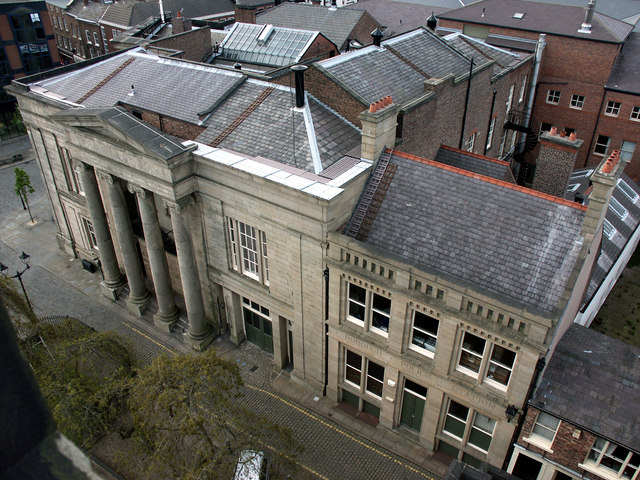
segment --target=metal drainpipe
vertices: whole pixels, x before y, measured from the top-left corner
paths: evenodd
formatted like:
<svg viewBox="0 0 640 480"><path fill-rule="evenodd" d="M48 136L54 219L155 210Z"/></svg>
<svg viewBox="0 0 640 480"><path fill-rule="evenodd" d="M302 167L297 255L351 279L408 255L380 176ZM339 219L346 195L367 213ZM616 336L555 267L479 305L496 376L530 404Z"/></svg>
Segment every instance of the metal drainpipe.
<svg viewBox="0 0 640 480"><path fill-rule="evenodd" d="M329 365L328 350L328 344L329 338L328 333L329 327L328 323L329 313L329 270L327 266L323 271L323 275L325 282L325 310L324 333L325 338L324 339L325 346L324 357L324 381L323 396L326 396L326 394L328 383L328 369Z"/></svg>
<svg viewBox="0 0 640 480"><path fill-rule="evenodd" d="M466 118L468 107L468 103L470 94L470 90L474 60L472 56L471 60L470 65L469 75L466 94L462 123L462 125L458 149L462 149L464 134L466 123Z"/></svg>
<svg viewBox="0 0 640 480"><path fill-rule="evenodd" d="M606 86L603 90L603 94L600 106L598 112L595 126L594 127L588 149L583 168L587 166L590 155L593 147L593 143L595 139L596 133L599 125L599 121L601 117L602 113L602 109L607 96L607 91Z"/></svg>
<svg viewBox="0 0 640 480"><path fill-rule="evenodd" d="M546 45L546 34L541 33L539 37L536 49L534 69L532 77L529 97L525 114L525 118L526 128L529 129L531 124L534 101L537 91L538 79L541 61L543 52ZM528 135L525 131L521 141L525 143Z"/></svg>
<svg viewBox="0 0 640 480"><path fill-rule="evenodd" d="M485 147L484 145L483 155L487 156L486 155L488 147L488 138L491 127L492 120L497 92L496 88L493 91L493 96L492 101L489 118L487 129L487 133L485 141ZM493 134L495 134L495 124L494 126L494 130Z"/></svg>

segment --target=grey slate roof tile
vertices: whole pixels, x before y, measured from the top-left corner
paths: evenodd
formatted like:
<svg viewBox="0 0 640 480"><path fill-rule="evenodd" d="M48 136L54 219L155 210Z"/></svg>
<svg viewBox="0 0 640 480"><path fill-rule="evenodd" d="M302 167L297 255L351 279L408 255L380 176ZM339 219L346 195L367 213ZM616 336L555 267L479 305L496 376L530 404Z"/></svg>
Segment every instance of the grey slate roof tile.
<svg viewBox="0 0 640 480"><path fill-rule="evenodd" d="M323 6L284 2L278 6L257 14L256 24L270 24L282 27L315 31L319 31L341 49L366 11L362 10L340 8L333 10Z"/></svg>
<svg viewBox="0 0 640 480"><path fill-rule="evenodd" d="M396 151L391 160L397 169L366 241L370 244L401 256L408 262L487 291L538 311L551 312L558 304L581 245L580 232L585 212L564 201L553 201L505 183L468 173L427 160L423 162L405 158Z"/></svg>
<svg viewBox="0 0 640 480"><path fill-rule="evenodd" d="M439 18L480 24L501 26L528 31L581 38L598 41L621 43L632 30L634 26L602 14L596 11L593 17L591 33L577 33L585 19L586 8L586 1L579 6L575 6L519 0L483 0L442 14ZM514 18L514 13L524 13L524 17L520 19Z"/></svg>
<svg viewBox="0 0 640 480"><path fill-rule="evenodd" d="M535 407L593 432L602 437L640 452L640 425L638 413L640 402L640 349L594 331L574 323L569 328L560 341L530 402Z"/></svg>
<svg viewBox="0 0 640 480"><path fill-rule="evenodd" d="M622 50L616 59L609 78L606 84L606 88L640 95L640 63L638 60L640 57L640 32L632 32L623 45Z"/></svg>
<svg viewBox="0 0 640 480"><path fill-rule="evenodd" d="M519 63L526 55L513 53L488 45L483 42L468 36L460 34L453 34L445 37L446 41L470 58L474 58L475 65L481 65L487 61L496 60L493 69L493 74L496 75Z"/></svg>
<svg viewBox="0 0 640 480"><path fill-rule="evenodd" d="M435 160L438 162L497 179L506 181L510 183L515 183L515 181L508 162L497 160L487 157L485 157L449 147L441 146L436 155Z"/></svg>

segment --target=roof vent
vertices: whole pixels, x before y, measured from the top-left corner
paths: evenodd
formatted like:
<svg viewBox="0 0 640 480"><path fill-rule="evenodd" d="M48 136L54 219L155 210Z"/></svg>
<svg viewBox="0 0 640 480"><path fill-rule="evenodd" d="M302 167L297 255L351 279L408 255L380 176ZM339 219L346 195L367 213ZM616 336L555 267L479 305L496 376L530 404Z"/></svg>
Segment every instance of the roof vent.
<svg viewBox="0 0 640 480"><path fill-rule="evenodd" d="M290 68L294 72L295 82L295 88L296 108L303 108L305 104L304 78L304 71L308 68L304 65L295 65Z"/></svg>
<svg viewBox="0 0 640 480"><path fill-rule="evenodd" d="M430 17L428 17L426 24L429 29L433 31L435 31L435 30L437 26L437 18L434 14L433 11Z"/></svg>
<svg viewBox="0 0 640 480"><path fill-rule="evenodd" d="M379 25L371 34L373 38L373 44L378 47L382 46L381 45L381 40L383 36L383 33Z"/></svg>
<svg viewBox="0 0 640 480"><path fill-rule="evenodd" d="M127 95L131 96L135 96L135 92L134 85L131 85L131 89L129 94Z"/></svg>
<svg viewBox="0 0 640 480"><path fill-rule="evenodd" d="M332 0L329 9L331 11L336 11L337 9L336 0Z"/></svg>
<svg viewBox="0 0 640 480"><path fill-rule="evenodd" d="M513 14L513 18L518 19L522 19L525 15L525 13L517 12Z"/></svg>
<svg viewBox="0 0 640 480"><path fill-rule="evenodd" d="M591 33L592 21L596 3L592 0L590 0L587 6L586 14L584 23L583 23L577 33Z"/></svg>
<svg viewBox="0 0 640 480"><path fill-rule="evenodd" d="M261 30L258 35L256 39L257 43L260 45L264 45L274 30L274 26L270 24L266 24Z"/></svg>

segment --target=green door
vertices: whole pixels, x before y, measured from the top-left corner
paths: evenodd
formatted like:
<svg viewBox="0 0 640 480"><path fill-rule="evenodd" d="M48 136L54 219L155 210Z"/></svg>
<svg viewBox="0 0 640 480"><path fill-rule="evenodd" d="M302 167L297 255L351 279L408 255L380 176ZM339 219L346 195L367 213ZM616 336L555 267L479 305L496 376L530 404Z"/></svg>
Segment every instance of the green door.
<svg viewBox="0 0 640 480"><path fill-rule="evenodd" d="M405 426L419 432L421 424L426 400L427 389L407 379L406 378L404 389L400 423Z"/></svg>
<svg viewBox="0 0 640 480"><path fill-rule="evenodd" d="M272 322L261 312L265 310L268 314L268 310L263 307L259 307L255 302L247 303L243 304L243 311L247 340L272 354L273 352L273 343ZM258 307L257 309L253 307Z"/></svg>

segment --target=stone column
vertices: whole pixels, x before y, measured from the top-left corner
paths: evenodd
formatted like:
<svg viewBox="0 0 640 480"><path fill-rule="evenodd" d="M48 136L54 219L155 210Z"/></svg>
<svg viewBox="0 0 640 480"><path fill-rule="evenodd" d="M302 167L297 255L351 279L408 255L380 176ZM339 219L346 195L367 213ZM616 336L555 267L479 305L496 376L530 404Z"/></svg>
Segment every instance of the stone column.
<svg viewBox="0 0 640 480"><path fill-rule="evenodd" d="M116 300L124 284L124 279L120 271L111 236L105 212L100 195L94 170L83 163L77 162L84 187L86 201L95 235L101 264L102 273L104 278L100 285L103 295L112 300Z"/></svg>
<svg viewBox="0 0 640 480"><path fill-rule="evenodd" d="M187 311L189 327L184 339L195 350L201 351L209 345L213 339L213 334L205 316L203 297L190 233L185 224L185 208L193 202L190 196L177 203L164 201L170 210L173 229L186 309Z"/></svg>
<svg viewBox="0 0 640 480"><path fill-rule="evenodd" d="M140 187L129 184L129 191L136 195L141 217L152 277L158 305L158 312L153 316L155 325L168 333L177 319L179 313L175 303L163 241L153 194Z"/></svg>
<svg viewBox="0 0 640 480"><path fill-rule="evenodd" d="M127 208L121 183L108 173L99 172L100 177L106 181L113 215L116 233L118 237L125 270L130 290L130 294L126 303L130 311L141 316L149 302L150 294L146 287L143 275L140 259L137 252L130 217Z"/></svg>

